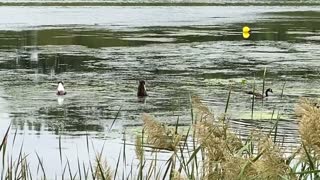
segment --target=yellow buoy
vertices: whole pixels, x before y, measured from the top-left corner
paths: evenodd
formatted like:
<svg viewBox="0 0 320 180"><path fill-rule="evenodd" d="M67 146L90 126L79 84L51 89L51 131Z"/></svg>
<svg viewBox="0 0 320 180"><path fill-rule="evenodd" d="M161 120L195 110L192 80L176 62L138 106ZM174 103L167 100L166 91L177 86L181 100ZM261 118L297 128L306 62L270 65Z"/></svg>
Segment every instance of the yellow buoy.
<svg viewBox="0 0 320 180"><path fill-rule="evenodd" d="M248 39L250 37L250 33L248 32L244 33L242 33L244 39Z"/></svg>
<svg viewBox="0 0 320 180"><path fill-rule="evenodd" d="M249 27L248 26L244 26L242 30L243 30L243 33L249 33L251 31Z"/></svg>

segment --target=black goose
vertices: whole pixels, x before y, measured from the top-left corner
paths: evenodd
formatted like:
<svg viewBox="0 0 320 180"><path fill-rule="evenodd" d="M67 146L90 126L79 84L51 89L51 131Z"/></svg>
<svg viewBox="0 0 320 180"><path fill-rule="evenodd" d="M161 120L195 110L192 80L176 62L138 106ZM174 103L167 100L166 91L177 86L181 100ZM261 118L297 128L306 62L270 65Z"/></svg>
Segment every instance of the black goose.
<svg viewBox="0 0 320 180"><path fill-rule="evenodd" d="M268 92L269 94L269 92L272 93L273 93L273 92L271 88L269 88L265 91L265 95L251 91L246 91L247 94L251 94L252 95L256 97L254 98L261 99L269 96Z"/></svg>

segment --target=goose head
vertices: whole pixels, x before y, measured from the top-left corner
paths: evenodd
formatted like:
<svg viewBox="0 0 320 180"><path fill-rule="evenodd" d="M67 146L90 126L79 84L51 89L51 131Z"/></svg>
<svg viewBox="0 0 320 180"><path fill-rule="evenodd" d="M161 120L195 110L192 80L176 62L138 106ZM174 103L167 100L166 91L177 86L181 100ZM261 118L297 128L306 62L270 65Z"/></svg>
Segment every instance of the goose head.
<svg viewBox="0 0 320 180"><path fill-rule="evenodd" d="M267 97L269 92L272 93L273 93L273 90L270 88L268 88L265 93L266 98Z"/></svg>

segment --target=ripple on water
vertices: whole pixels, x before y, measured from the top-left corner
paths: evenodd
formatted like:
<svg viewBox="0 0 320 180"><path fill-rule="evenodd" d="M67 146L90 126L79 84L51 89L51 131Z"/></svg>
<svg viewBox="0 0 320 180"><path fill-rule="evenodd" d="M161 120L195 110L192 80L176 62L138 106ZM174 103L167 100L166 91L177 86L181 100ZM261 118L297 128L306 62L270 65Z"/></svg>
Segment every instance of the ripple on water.
<svg viewBox="0 0 320 180"><path fill-rule="evenodd" d="M26 24L9 23L7 27L3 27L8 19L0 19L0 28L15 28L15 31L0 31L0 85L0 116L4 118L1 123L11 121L14 128L19 130L21 137L25 136L28 143L37 144L41 152L52 152L58 146L57 137L63 135L66 148L65 152L74 155L73 142L82 148L87 133L98 144L105 140L120 149L124 130L131 143L142 127L141 114L146 112L156 116L160 121L175 124L178 118L183 127L191 123L190 110L190 95L200 96L204 103L218 115L224 112L230 85L232 89L228 110L230 126L243 137L251 133L252 129L263 127L263 131L268 132L275 124L270 119L275 108L274 120L279 109L280 118L278 130L280 139L284 139L285 145L292 146L297 142L297 124L294 114L294 107L300 96L319 97L319 45L316 39L316 32L310 33L317 24L313 18L304 20L312 23L301 24L301 19L289 18L272 14L265 14L261 12L286 11L294 11L296 8L282 7L234 7L225 12L226 7L183 8L179 7L115 8L111 7L97 8L66 8L51 7L37 9L37 17L42 16L46 18L65 15L65 19L58 18L50 25L43 23L43 18L36 22L31 18L27 19ZM274 92L270 98L255 103L253 120L251 119L252 99L243 91L252 90L254 81L257 92L261 92L263 69L267 67L266 86L272 88ZM135 95L139 79L145 79L149 96L145 102L140 102ZM243 17L251 16L247 22L255 30L249 40L243 40L240 31L243 24ZM55 96L57 82L63 80L68 93L64 98ZM21 11L23 15L32 16L26 12L34 7L24 9L18 8L16 13ZM301 30L307 30L306 37L301 38ZM13 21L20 18L21 14L13 14ZM3 7L0 14L13 9ZM91 13L97 10L93 15L103 14L92 19ZM105 15L117 12L116 17ZM177 15L168 17L167 11ZM284 94L280 94L285 83ZM111 149L105 148L117 157ZM184 13L187 8L191 13ZM84 153L80 147L79 154ZM73 18L80 14L78 19ZM113 123L115 116L117 120Z"/></svg>

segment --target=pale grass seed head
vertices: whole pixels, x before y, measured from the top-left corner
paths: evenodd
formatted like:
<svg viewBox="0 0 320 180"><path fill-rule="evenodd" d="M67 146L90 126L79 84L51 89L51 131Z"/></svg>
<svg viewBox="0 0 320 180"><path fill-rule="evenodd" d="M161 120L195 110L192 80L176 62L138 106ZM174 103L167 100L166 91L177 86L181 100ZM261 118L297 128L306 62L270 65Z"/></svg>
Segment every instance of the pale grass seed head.
<svg viewBox="0 0 320 180"><path fill-rule="evenodd" d="M143 117L144 127L147 137L147 142L155 147L155 148L175 151L177 146L181 140L181 136L179 134L175 134L174 128L170 128L163 124L157 121L151 116L147 114L143 114Z"/></svg>
<svg viewBox="0 0 320 180"><path fill-rule="evenodd" d="M224 170L223 179L228 180L232 180L237 178L235 177L238 177L242 170L245 165L246 167L247 168L245 168L241 177L241 179L251 179L257 175L257 171L253 168L252 164L250 161L250 159L243 158L242 156L232 155L227 157L225 163L224 161L222 169ZM247 167L246 165L248 163Z"/></svg>
<svg viewBox="0 0 320 180"><path fill-rule="evenodd" d="M216 121L214 118L213 113L209 111L208 107L202 103L198 97L192 97L193 106L196 113L200 115L201 119L198 119L196 123L193 127L194 127L195 135L198 141L201 145L205 151L207 159L209 163L213 161L224 161L226 156L230 153L232 154L243 146L241 140L229 130L227 124L223 121L221 119Z"/></svg>
<svg viewBox="0 0 320 180"><path fill-rule="evenodd" d="M196 116L196 118L195 116L197 122L200 121L214 121L215 119L214 114L210 111L208 107L202 103L200 98L197 96L192 96L192 102L193 110Z"/></svg>
<svg viewBox="0 0 320 180"><path fill-rule="evenodd" d="M173 172L173 176L170 178L173 180L186 180L189 178L187 178L182 175L180 175L182 174L177 171L175 169Z"/></svg>
<svg viewBox="0 0 320 180"><path fill-rule="evenodd" d="M315 100L308 99L304 98L302 98L296 108L296 113L298 117L299 115L298 121L299 119L299 132L301 136L301 139L305 146L316 154L316 158L320 160L320 109L318 106L318 102Z"/></svg>
<svg viewBox="0 0 320 180"><path fill-rule="evenodd" d="M96 178L100 180L101 179L111 180L113 179L112 172L112 171L106 160L101 157L101 155L97 155L95 165L95 174Z"/></svg>
<svg viewBox="0 0 320 180"><path fill-rule="evenodd" d="M283 177L287 177L289 179L295 179L290 173L290 168L285 162L284 156L281 152L279 147L273 143L272 139L266 135L260 134L255 133L253 143L256 144L257 150L256 156L261 154L260 158L254 161L255 156L249 158L245 156L237 155L235 154L227 157L225 163L223 163L224 175L224 179L233 179L240 176L238 175L243 171L242 176L241 174L241 179L262 179L260 180L269 179L283 179Z"/></svg>
<svg viewBox="0 0 320 180"><path fill-rule="evenodd" d="M260 135L256 135L257 146L258 154L262 153L261 157L256 161L253 164L253 166L257 172L257 178L260 179L283 179L280 177L290 177L290 168L285 162L284 154L282 153L280 149L277 145L273 143L273 141L270 137L265 135L261 133Z"/></svg>

